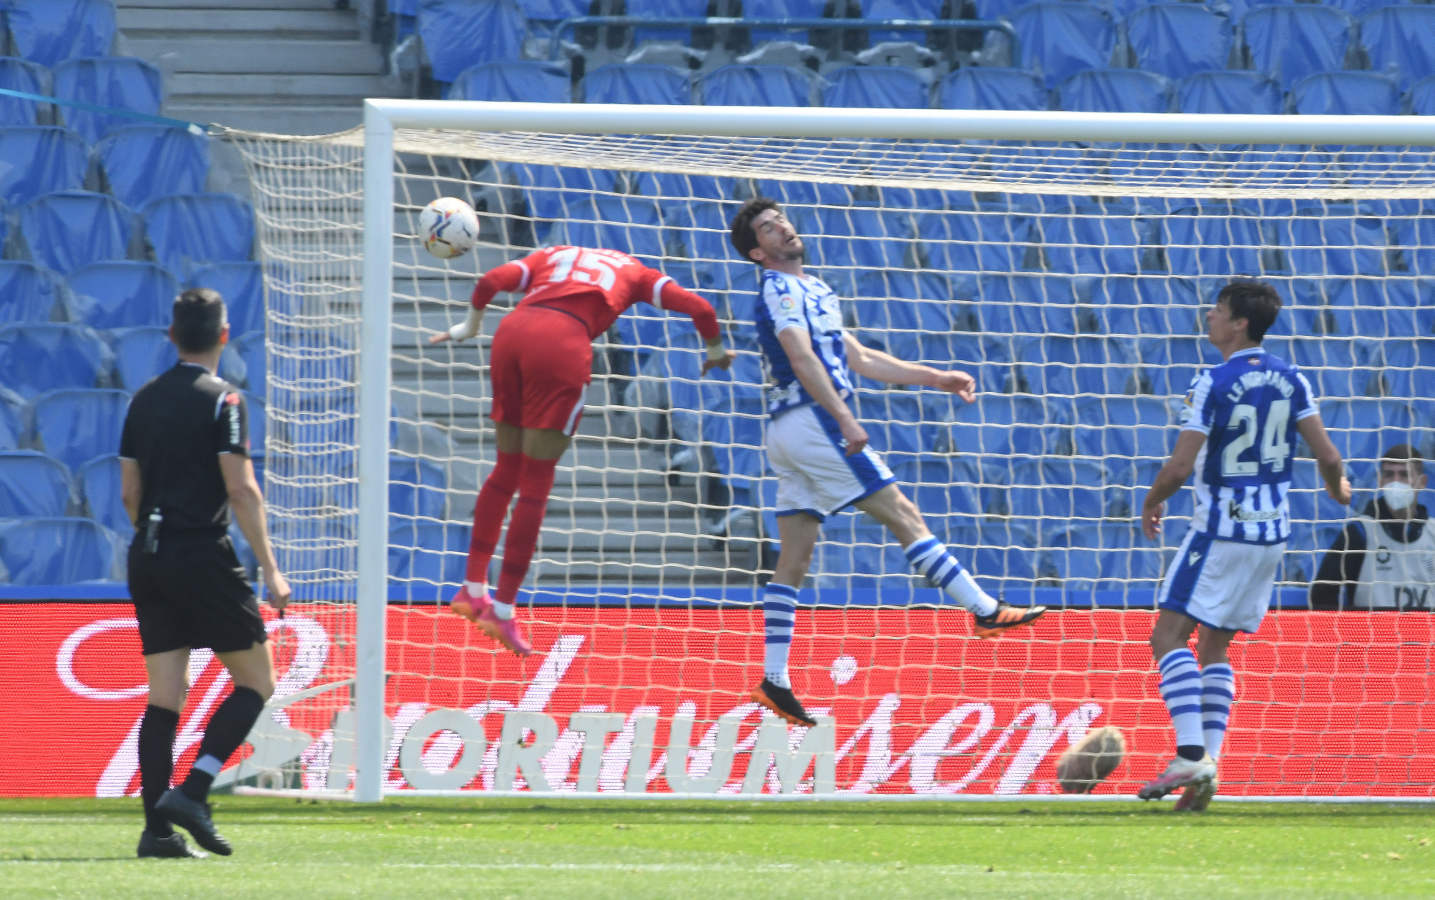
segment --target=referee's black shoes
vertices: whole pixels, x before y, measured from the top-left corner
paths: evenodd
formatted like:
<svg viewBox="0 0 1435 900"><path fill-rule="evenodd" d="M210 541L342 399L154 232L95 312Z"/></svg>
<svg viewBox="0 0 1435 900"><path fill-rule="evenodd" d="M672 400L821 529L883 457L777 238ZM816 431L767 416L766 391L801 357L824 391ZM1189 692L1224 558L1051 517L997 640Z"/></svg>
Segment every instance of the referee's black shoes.
<svg viewBox="0 0 1435 900"><path fill-rule="evenodd" d="M175 831L159 838L146 829L141 835L137 849L137 858L207 858L207 854L189 847L183 836Z"/></svg>
<svg viewBox="0 0 1435 900"><path fill-rule="evenodd" d="M189 831L200 846L218 855L227 856L232 854L232 848L228 841L215 830L208 804L195 801L186 795L178 788L171 788L162 795L155 805L155 810L171 822Z"/></svg>

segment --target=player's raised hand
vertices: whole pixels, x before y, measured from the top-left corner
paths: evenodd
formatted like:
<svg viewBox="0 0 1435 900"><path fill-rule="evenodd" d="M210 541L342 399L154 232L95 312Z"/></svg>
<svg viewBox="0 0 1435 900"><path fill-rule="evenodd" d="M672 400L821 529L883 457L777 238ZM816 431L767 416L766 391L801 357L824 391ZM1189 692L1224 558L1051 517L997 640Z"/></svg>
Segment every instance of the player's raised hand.
<svg viewBox="0 0 1435 900"><path fill-rule="evenodd" d="M968 373L958 370L938 372L931 386L939 390L956 394L967 403L973 402L975 398L975 379Z"/></svg>
<svg viewBox="0 0 1435 900"><path fill-rule="evenodd" d="M1164 502L1153 504L1147 503L1142 506L1141 525L1143 533L1148 540L1156 540L1160 532L1162 518L1164 514Z"/></svg>
<svg viewBox="0 0 1435 900"><path fill-rule="evenodd" d="M725 351L721 357L713 358L704 358L701 371L704 375L714 368L719 369L728 370L735 360L737 355L736 351L730 349Z"/></svg>

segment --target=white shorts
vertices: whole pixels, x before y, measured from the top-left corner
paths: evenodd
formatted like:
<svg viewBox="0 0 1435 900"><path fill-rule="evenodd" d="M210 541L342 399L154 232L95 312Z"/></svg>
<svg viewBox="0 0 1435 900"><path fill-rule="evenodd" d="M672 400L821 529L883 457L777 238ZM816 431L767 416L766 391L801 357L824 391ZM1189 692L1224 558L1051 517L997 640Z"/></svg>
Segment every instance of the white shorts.
<svg viewBox="0 0 1435 900"><path fill-rule="evenodd" d="M1222 630L1256 632L1271 602L1276 573L1285 550L1285 543L1255 544L1217 539L1194 530L1188 532L1175 559L1171 563L1158 594L1158 608L1183 613L1203 625Z"/></svg>
<svg viewBox="0 0 1435 900"><path fill-rule="evenodd" d="M770 422L767 431L767 447L769 460L778 478L776 516L807 513L821 520L835 512L874 493L896 480L877 452L869 448L851 456L844 455L840 430L832 416L819 406L809 404L785 412Z"/></svg>

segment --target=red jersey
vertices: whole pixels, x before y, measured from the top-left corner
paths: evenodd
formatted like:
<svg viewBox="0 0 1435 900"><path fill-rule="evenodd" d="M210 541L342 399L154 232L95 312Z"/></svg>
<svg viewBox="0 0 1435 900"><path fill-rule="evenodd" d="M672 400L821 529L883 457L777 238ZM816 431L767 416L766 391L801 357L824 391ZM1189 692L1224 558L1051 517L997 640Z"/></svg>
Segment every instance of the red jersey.
<svg viewBox="0 0 1435 900"><path fill-rule="evenodd" d="M497 291L524 291L519 306L541 305L567 313L585 325L590 341L608 329L622 312L638 301L691 315L698 331L709 342L719 336L716 314L706 301L678 285L668 276L617 250L559 246L536 251L523 259L504 264L484 275L473 290L473 307L483 309Z"/></svg>

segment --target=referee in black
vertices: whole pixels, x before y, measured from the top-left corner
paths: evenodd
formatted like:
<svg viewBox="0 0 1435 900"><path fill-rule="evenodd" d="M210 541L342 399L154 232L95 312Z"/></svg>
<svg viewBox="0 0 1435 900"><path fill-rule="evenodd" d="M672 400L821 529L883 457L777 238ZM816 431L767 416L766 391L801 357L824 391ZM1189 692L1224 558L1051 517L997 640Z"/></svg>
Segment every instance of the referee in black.
<svg viewBox="0 0 1435 900"><path fill-rule="evenodd" d="M120 447L123 503L137 530L128 555L128 586L135 607L150 695L137 737L145 824L137 849L138 857L188 857L205 855L192 850L170 824L185 827L202 847L224 856L232 853L229 843L215 830L207 801L209 786L230 755L242 744L274 689L275 675L256 596L246 580L227 532L232 512L261 565L270 604L281 612L290 599L291 589L276 564L266 528L264 504L249 456L245 400L237 389L214 374L229 333L224 299L212 289L186 289L174 302L170 338L178 349L179 363L136 391L125 419ZM170 788L175 734L186 693L190 649L210 647L229 672L235 688L210 717L193 768L179 788Z"/></svg>

